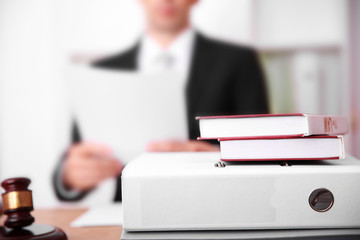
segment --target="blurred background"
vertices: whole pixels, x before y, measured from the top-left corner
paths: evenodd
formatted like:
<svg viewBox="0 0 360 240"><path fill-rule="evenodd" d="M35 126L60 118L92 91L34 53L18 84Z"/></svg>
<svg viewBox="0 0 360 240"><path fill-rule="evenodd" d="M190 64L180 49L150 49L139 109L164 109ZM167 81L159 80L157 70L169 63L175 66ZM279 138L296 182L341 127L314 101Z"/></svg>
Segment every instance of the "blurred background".
<svg viewBox="0 0 360 240"><path fill-rule="evenodd" d="M18 176L31 177L36 207L52 206L58 204L50 181L53 170L64 148L63 138L69 133L58 125L65 121L66 110L63 77L64 67L70 63L84 62L120 51L130 46L139 36L144 27L144 19L138 2L133 0L0 0L0 179ZM192 18L195 28L215 38L239 44L251 45L257 49L266 75L272 113L286 113L299 112L319 114L336 114L348 116L352 132L345 138L347 152L360 158L360 0L229 0L225 1L211 0L201 0L194 9Z"/></svg>

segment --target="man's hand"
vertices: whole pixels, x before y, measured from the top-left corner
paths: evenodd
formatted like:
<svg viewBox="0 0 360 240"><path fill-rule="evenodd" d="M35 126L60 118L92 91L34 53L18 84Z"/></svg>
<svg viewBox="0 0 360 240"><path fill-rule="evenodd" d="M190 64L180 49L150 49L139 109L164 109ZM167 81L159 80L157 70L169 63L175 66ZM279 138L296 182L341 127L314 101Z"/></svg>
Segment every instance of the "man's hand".
<svg viewBox="0 0 360 240"><path fill-rule="evenodd" d="M219 151L219 147L209 143L205 142L197 141L193 140L187 141L169 141L163 140L165 141L156 141L150 142L147 146L147 151L150 152L189 152L208 151Z"/></svg>
<svg viewBox="0 0 360 240"><path fill-rule="evenodd" d="M72 146L65 161L63 171L63 181L64 185L73 190L84 191L89 190L97 186L102 181L109 178L118 176L121 172L124 166L117 160L115 158L111 150L103 145L92 143L81 143Z"/></svg>

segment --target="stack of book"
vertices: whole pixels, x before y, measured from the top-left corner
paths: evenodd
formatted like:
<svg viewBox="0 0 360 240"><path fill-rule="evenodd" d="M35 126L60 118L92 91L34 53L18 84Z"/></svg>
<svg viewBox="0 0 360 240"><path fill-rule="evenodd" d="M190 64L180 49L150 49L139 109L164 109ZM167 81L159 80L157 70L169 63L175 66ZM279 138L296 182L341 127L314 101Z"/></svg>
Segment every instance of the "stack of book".
<svg viewBox="0 0 360 240"><path fill-rule="evenodd" d="M262 115L248 115L214 116L198 117L200 128L200 135L199 140L217 139L220 141L221 161L274 161L297 160L314 160L337 159L345 159L345 154L344 143L342 135L346 134L348 130L347 118L340 116L312 115L305 114L266 114Z"/></svg>

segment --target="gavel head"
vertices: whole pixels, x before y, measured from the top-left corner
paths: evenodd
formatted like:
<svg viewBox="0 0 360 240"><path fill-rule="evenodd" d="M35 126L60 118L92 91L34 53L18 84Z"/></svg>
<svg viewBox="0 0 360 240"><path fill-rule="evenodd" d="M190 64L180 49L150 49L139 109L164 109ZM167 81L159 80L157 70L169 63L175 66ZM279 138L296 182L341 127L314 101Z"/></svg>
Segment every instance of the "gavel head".
<svg viewBox="0 0 360 240"><path fill-rule="evenodd" d="M24 227L30 225L34 222L34 217L30 213L33 209L32 194L31 190L28 189L28 187L31 182L31 180L27 178L9 178L11 179L4 180L1 185L5 191L2 195L3 209L3 213L7 215L7 218L4 223L5 226L11 228L19 228Z"/></svg>

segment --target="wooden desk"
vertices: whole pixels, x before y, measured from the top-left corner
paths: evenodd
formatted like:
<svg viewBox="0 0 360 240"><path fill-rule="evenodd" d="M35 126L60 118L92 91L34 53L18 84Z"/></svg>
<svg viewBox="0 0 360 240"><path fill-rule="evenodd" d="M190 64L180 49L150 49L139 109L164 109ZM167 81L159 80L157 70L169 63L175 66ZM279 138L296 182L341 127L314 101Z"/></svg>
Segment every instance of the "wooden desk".
<svg viewBox="0 0 360 240"><path fill-rule="evenodd" d="M294 236L298 236L302 239L360 239L360 229L329 229L327 230L318 230L288 230L274 231L270 230L256 231L236 231L199 233L193 232L182 232L181 234L178 232L162 233L156 232L152 234L142 233L136 235L132 234L128 234L127 239L143 239L147 238L155 240L164 239L194 239L194 235L198 237L201 233L203 238L205 235L208 239L266 239L272 236L272 239L293 239ZM88 239L101 239L105 240L110 239L120 240L121 236L122 226L90 227L75 228L70 227L70 223L76 218L86 211L86 209L40 209L32 212L32 214L36 219L36 223L49 224L59 227L65 231L69 240ZM0 218L1 224L4 220L4 216ZM289 237L284 237L288 235Z"/></svg>
<svg viewBox="0 0 360 240"><path fill-rule="evenodd" d="M78 228L74 228L70 226L70 223L76 218L86 211L86 209L39 209L34 211L30 213L35 217L35 223L50 224L58 227L65 231L67 235L69 240L99 239L104 240L110 239L115 240L120 240L122 230L121 226L84 227ZM4 220L4 216L0 218L2 224Z"/></svg>

